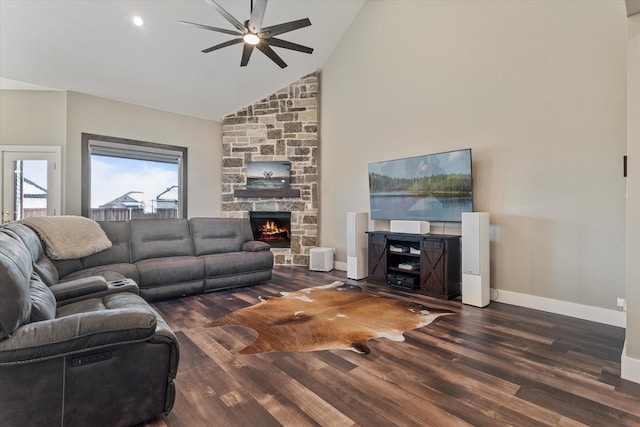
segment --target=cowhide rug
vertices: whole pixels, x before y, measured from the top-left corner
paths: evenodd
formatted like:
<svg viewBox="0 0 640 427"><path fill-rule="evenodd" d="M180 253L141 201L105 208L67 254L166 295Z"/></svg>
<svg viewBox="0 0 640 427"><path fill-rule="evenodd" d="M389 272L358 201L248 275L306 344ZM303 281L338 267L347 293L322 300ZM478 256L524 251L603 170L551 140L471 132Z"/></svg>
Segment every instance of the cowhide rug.
<svg viewBox="0 0 640 427"><path fill-rule="evenodd" d="M440 316L454 314L454 311L430 309L421 305L380 297L363 292L360 287L337 281L327 285L309 288L290 293L283 292L281 297L261 298L261 302L253 306L238 310L205 325L207 327L239 325L253 329L258 333L256 340L239 353L246 354L279 351L295 351L299 352L335 349L345 349L365 354L371 352L366 342L370 339L383 337L395 341L404 341L403 332L428 325Z"/></svg>

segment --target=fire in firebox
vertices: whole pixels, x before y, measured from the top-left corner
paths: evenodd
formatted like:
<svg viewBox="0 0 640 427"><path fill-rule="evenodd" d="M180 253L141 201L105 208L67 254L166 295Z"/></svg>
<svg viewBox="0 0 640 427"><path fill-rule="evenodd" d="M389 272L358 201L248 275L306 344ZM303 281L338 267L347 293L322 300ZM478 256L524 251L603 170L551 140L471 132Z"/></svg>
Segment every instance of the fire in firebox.
<svg viewBox="0 0 640 427"><path fill-rule="evenodd" d="M276 240L276 241L284 239L288 241L290 238L290 232L288 228L279 226L276 221L271 220L267 220L260 229L261 239L268 242L272 240Z"/></svg>
<svg viewBox="0 0 640 427"><path fill-rule="evenodd" d="M250 212L250 218L254 239L268 243L275 248L289 248L291 236L290 226L291 222L290 212Z"/></svg>

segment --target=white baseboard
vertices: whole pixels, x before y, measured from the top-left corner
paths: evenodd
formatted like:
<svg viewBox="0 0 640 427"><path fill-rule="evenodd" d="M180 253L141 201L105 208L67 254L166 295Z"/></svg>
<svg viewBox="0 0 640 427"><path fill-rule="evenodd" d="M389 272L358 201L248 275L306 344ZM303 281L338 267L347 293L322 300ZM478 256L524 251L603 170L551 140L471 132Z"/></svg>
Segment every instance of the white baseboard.
<svg viewBox="0 0 640 427"><path fill-rule="evenodd" d="M337 270L343 271L347 271L347 264L346 262L342 262L334 261L334 268Z"/></svg>
<svg viewBox="0 0 640 427"><path fill-rule="evenodd" d="M534 309L557 314L605 324L622 328L626 328L626 313L620 311L574 303L531 295L492 288L491 291L492 301ZM334 268L341 271L347 271L347 263L335 261ZM498 295L494 298L496 291Z"/></svg>
<svg viewBox="0 0 640 427"><path fill-rule="evenodd" d="M585 305L558 300L541 297L497 289L492 289L492 298L497 290L497 298L491 299L494 301L548 312L577 318L619 327L626 328L626 313L620 311Z"/></svg>
<svg viewBox="0 0 640 427"><path fill-rule="evenodd" d="M637 359L626 356L626 340L623 349L621 359L621 378L638 383L640 383L640 359Z"/></svg>

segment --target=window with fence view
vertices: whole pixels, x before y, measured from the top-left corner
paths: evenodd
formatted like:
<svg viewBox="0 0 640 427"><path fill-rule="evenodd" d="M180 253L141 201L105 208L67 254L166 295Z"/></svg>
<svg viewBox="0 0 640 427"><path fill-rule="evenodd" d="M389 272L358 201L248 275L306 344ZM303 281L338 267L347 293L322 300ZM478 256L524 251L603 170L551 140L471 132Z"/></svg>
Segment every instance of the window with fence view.
<svg viewBox="0 0 640 427"><path fill-rule="evenodd" d="M186 217L184 191L186 155L186 148L83 134L83 202L83 211L87 210L88 217L97 221L112 221L136 219L165 218L179 218Z"/></svg>

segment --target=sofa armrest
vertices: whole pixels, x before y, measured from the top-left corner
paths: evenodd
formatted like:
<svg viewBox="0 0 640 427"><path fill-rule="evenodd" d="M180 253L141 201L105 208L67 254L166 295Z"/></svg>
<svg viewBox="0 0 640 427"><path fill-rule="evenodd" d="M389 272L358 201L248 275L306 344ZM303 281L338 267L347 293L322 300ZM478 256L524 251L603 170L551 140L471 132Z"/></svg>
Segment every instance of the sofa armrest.
<svg viewBox="0 0 640 427"><path fill-rule="evenodd" d="M155 314L150 310L138 307L126 308L106 309L95 311L75 314L55 319L27 324L20 328L8 339L0 342L0 365L25 363L115 345L149 340L153 336L156 329L157 320Z"/></svg>
<svg viewBox="0 0 640 427"><path fill-rule="evenodd" d="M63 282L55 284L49 287L56 299L56 301L62 301L78 297L108 290L109 288L107 281L101 276L91 276Z"/></svg>
<svg viewBox="0 0 640 427"><path fill-rule="evenodd" d="M244 251L253 252L268 250L272 247L267 243L260 241L253 240L251 241L244 242L241 249Z"/></svg>

